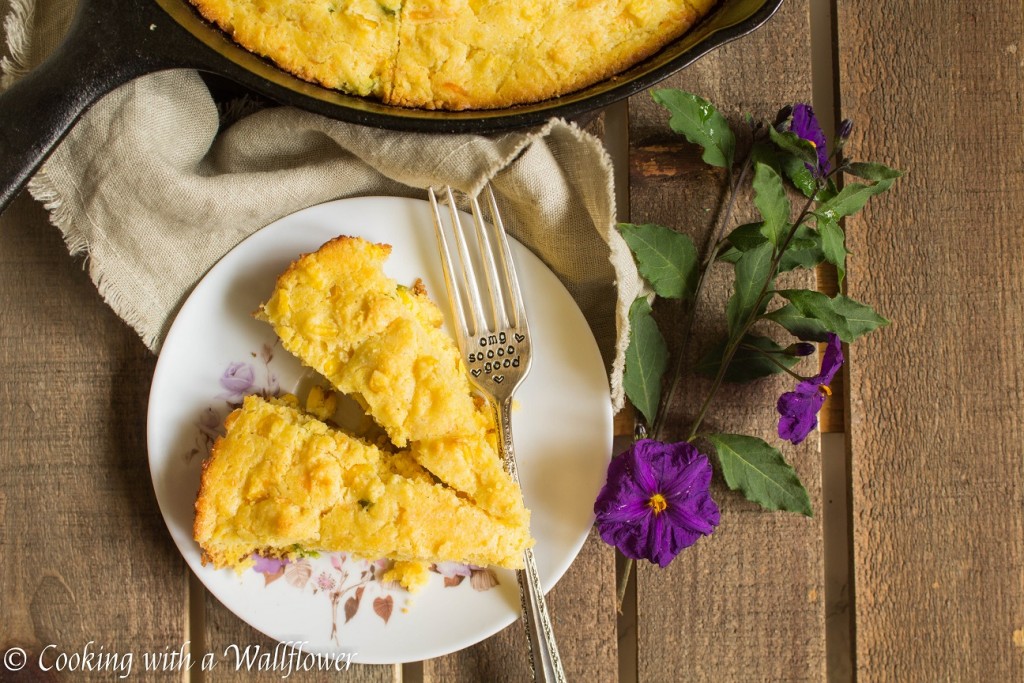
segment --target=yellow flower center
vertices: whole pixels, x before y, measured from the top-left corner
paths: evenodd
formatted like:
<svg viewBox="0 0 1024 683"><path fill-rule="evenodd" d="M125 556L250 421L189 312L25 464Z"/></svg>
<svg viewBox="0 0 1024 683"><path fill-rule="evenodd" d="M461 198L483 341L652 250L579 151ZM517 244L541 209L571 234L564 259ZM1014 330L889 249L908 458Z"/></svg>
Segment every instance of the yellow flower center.
<svg viewBox="0 0 1024 683"><path fill-rule="evenodd" d="M812 140L806 140L812 147L812 148L816 149L817 147L816 143Z"/></svg>
<svg viewBox="0 0 1024 683"><path fill-rule="evenodd" d="M828 397L832 396L832 391L828 385L819 385L819 391L824 395Z"/></svg>
<svg viewBox="0 0 1024 683"><path fill-rule="evenodd" d="M648 504L656 514L663 512L667 507L667 502L663 495L659 493L656 493L649 499Z"/></svg>

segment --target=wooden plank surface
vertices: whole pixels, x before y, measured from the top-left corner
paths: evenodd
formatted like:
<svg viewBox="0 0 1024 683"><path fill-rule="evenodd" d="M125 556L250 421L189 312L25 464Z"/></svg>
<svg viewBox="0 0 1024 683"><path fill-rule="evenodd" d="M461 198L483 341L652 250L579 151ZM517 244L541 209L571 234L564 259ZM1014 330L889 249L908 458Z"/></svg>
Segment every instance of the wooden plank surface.
<svg viewBox="0 0 1024 683"><path fill-rule="evenodd" d="M719 476L711 491L722 509L721 525L713 536L686 550L665 570L643 562L637 578L638 680L822 680L825 662L821 519L763 511L726 489ZM743 112L770 118L781 105L811 99L807 0L792 0L761 30L714 53L663 84L694 92L719 105L735 124ZM631 221L663 223L691 234L702 246L718 206L724 178L699 162L699 152L669 130L666 113L643 93L630 100L631 173L630 182ZM708 428L757 435L777 444L773 406L778 395L789 388L791 380L780 378L723 390L711 411ZM724 332L724 308L729 294L726 268L716 270L698 314L691 357ZM821 514L818 439L813 435L800 445L783 449L809 491L816 513ZM680 432L692 420L710 382L688 376L671 417ZM803 272L792 283L813 288L814 274Z"/></svg>
<svg viewBox="0 0 1024 683"><path fill-rule="evenodd" d="M184 565L166 530L151 487L145 440L147 395L155 358L101 300L80 262L72 259L40 206L23 195L0 217L0 591L0 652L17 645L29 653L24 679L39 680L38 656L44 651L44 665L53 666L59 653L133 653L132 676L141 676L143 653L177 650L187 639ZM180 679L181 673L149 674L145 679ZM60 674L56 680L88 678L80 672ZM111 671L93 675L96 679L117 680ZM0 680L11 680L12 673L0 666Z"/></svg>
<svg viewBox="0 0 1024 683"><path fill-rule="evenodd" d="M880 3L863 0L838 3L841 110L857 123L851 143L855 157L884 161L909 172L898 187L846 225L852 250L849 294L872 303L894 321L890 328L854 345L850 363L851 422L857 669L861 681L1024 681L1024 394L1024 343L1020 334L1024 318L1024 222L1024 109L1021 98L1024 21L1019 1L956 6L931 0L908 3Z"/></svg>

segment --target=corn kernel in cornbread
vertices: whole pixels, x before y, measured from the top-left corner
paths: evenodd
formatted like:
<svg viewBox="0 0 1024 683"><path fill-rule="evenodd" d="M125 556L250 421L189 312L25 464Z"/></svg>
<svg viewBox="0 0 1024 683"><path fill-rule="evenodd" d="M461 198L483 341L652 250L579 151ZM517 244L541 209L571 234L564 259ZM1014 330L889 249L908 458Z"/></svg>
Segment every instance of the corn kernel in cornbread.
<svg viewBox="0 0 1024 683"><path fill-rule="evenodd" d="M271 323L288 351L324 376L335 388L358 399L399 448L408 448L411 457L449 486L461 492L489 513L521 524L528 517L519 488L504 471L495 447L493 411L474 396L462 358L453 340L441 328L442 314L420 286L412 289L399 286L382 271L391 247L344 235L323 245L317 252L300 257L278 280L274 292L257 315Z"/></svg>
<svg viewBox="0 0 1024 683"><path fill-rule="evenodd" d="M515 568L522 565L522 552L533 543L526 526L495 519L432 478L403 453L391 455L331 428L298 410L292 402L248 396L226 421L227 434L217 440L204 467L196 507L193 535L203 550L203 558L218 567L245 568L254 552L283 557L297 550L347 551L369 558L389 557L401 562L450 560ZM406 565L396 575L413 585L418 581L414 566Z"/></svg>
<svg viewBox="0 0 1024 683"><path fill-rule="evenodd" d="M391 104L428 109L486 109L539 101L590 85L636 64L679 36L710 11L716 0L192 0L202 14L248 49L266 57L301 78L358 95L370 95Z"/></svg>

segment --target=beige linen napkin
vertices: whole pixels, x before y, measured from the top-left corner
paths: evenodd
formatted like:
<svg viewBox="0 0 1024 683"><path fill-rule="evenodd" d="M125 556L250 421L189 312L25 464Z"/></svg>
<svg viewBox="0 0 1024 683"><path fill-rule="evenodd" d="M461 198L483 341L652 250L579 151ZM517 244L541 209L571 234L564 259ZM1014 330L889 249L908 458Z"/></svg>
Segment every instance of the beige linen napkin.
<svg viewBox="0 0 1024 683"><path fill-rule="evenodd" d="M619 408L628 308L642 286L627 248L614 228L615 212L611 164L599 141L569 123L556 119L537 129L494 136L404 134L346 124L291 108L273 107L254 112L226 127L206 86L194 70L174 70L140 78L107 95L85 115L28 186L32 195L49 209L52 222L61 230L72 254L86 256L89 272L103 299L157 351L180 304L203 274L238 242L275 219L311 205L342 197L384 195L424 198L424 187L447 183L473 194L491 180L510 232L541 257L569 289L589 321L610 370L614 405ZM75 0L0 0L7 50L1 64L4 88L37 64L59 43L73 14Z"/></svg>

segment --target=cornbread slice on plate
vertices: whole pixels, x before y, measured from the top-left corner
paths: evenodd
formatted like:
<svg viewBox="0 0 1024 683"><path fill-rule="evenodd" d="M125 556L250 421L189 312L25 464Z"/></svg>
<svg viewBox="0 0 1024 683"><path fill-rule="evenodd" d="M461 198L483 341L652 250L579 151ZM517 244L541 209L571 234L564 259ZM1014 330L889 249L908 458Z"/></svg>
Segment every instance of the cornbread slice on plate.
<svg viewBox="0 0 1024 683"><path fill-rule="evenodd" d="M522 567L522 552L533 544L526 524L496 519L435 480L404 453L390 454L349 436L300 411L293 401L250 396L226 419L227 434L217 440L204 467L195 507L194 536L202 549L204 563L241 570L250 565L252 553L284 557L299 551L348 551L367 558L387 557L403 563L417 561L455 561L512 568Z"/></svg>
<svg viewBox="0 0 1024 683"><path fill-rule="evenodd" d="M344 235L324 244L318 251L298 258L278 279L274 292L256 315L272 324L285 349L325 377L336 389L357 399L383 429L397 448L408 448L409 455L444 483L457 490L491 514L519 524L528 517L519 488L504 471L495 446L493 415L489 406L474 396L462 358L452 339L443 332L441 312L420 287L402 287L384 273L383 266L391 247Z"/></svg>

